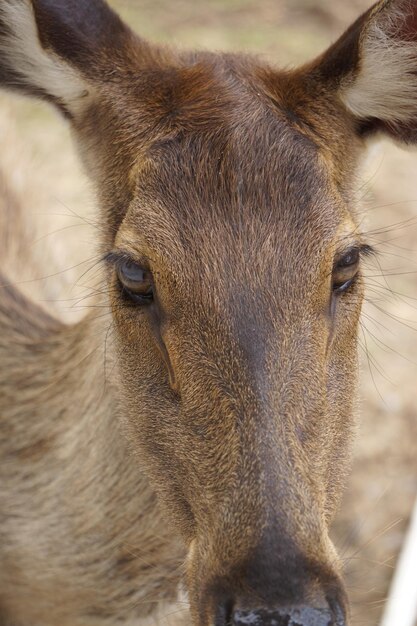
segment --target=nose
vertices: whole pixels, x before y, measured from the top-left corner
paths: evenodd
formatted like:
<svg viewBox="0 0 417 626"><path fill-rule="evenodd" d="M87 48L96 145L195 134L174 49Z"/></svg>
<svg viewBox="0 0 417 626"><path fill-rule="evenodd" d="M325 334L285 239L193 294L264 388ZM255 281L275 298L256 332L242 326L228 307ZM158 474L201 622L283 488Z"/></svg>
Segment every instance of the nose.
<svg viewBox="0 0 417 626"><path fill-rule="evenodd" d="M215 626L347 626L341 607L337 604L330 608L316 608L307 606L291 607L272 609L264 609L244 610L238 609L234 610L229 607L221 607L218 613L218 618L215 622Z"/></svg>

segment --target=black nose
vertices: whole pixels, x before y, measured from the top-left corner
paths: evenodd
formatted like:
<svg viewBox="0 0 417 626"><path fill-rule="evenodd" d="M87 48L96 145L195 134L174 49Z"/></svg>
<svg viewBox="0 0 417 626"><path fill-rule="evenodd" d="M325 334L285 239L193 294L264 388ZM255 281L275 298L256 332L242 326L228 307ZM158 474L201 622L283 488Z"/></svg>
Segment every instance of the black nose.
<svg viewBox="0 0 417 626"><path fill-rule="evenodd" d="M271 611L270 610L234 611L232 619L231 626L334 626L338 625L330 611L323 609L316 609L308 607L301 607L292 609L283 609Z"/></svg>
<svg viewBox="0 0 417 626"><path fill-rule="evenodd" d="M216 626L347 626L341 610L338 606L333 609L321 609L304 606L293 608L283 608L271 610L265 609L220 611L222 617L216 621Z"/></svg>

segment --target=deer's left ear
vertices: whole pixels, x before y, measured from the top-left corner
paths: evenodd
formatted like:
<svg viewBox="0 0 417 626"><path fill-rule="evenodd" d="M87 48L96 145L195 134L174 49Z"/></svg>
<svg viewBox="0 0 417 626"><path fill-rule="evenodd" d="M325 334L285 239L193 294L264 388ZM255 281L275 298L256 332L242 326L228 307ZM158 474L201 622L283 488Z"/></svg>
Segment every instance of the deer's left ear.
<svg viewBox="0 0 417 626"><path fill-rule="evenodd" d="M106 80L115 73L116 69L127 65L132 56L140 54L141 42L109 7L104 0L0 0L0 85L49 100L58 106L65 114L74 117L85 104L97 84Z"/></svg>
<svg viewBox="0 0 417 626"><path fill-rule="evenodd" d="M356 119L358 124L358 131L364 135L382 131L394 138L407 143L417 143L417 0L382 0L375 5L353 24L349 30L313 65L313 74L326 84L326 88L336 92L343 103Z"/></svg>

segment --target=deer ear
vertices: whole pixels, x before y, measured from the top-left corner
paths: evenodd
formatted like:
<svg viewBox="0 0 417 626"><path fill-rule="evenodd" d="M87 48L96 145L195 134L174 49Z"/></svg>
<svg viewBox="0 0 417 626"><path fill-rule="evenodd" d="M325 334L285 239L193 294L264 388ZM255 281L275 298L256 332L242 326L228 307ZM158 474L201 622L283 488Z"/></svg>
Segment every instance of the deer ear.
<svg viewBox="0 0 417 626"><path fill-rule="evenodd" d="M322 80L337 90L339 97L358 122L358 130L362 135L382 131L401 141L408 143L417 143L417 2L413 0L381 0L352 25L350 29L320 58L315 68Z"/></svg>
<svg viewBox="0 0 417 626"><path fill-rule="evenodd" d="M134 36L103 0L0 0L0 85L38 96L53 102L69 116L74 116L83 108L96 83L105 70L110 71L112 61L117 64L118 59Z"/></svg>

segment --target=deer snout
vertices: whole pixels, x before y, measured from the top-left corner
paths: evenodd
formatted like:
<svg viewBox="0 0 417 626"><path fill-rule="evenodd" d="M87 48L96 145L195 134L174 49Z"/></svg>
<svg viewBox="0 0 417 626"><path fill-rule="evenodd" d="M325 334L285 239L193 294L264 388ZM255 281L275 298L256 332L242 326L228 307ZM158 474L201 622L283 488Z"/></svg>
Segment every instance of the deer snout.
<svg viewBox="0 0 417 626"><path fill-rule="evenodd" d="M204 585L196 606L197 623L201 626L278 626L347 626L347 598L343 584L338 574L325 557L320 561L311 561L300 553L273 555L272 545L270 555L260 553L226 573L223 563L223 574L211 579L211 583Z"/></svg>
<svg viewBox="0 0 417 626"><path fill-rule="evenodd" d="M236 601L230 600L220 603L215 613L214 626L347 626L344 594L339 592L329 593L326 597L324 589L313 597L310 597L310 601L305 603L297 603L281 604L272 608L268 606L263 606L255 597L247 598L241 596Z"/></svg>

